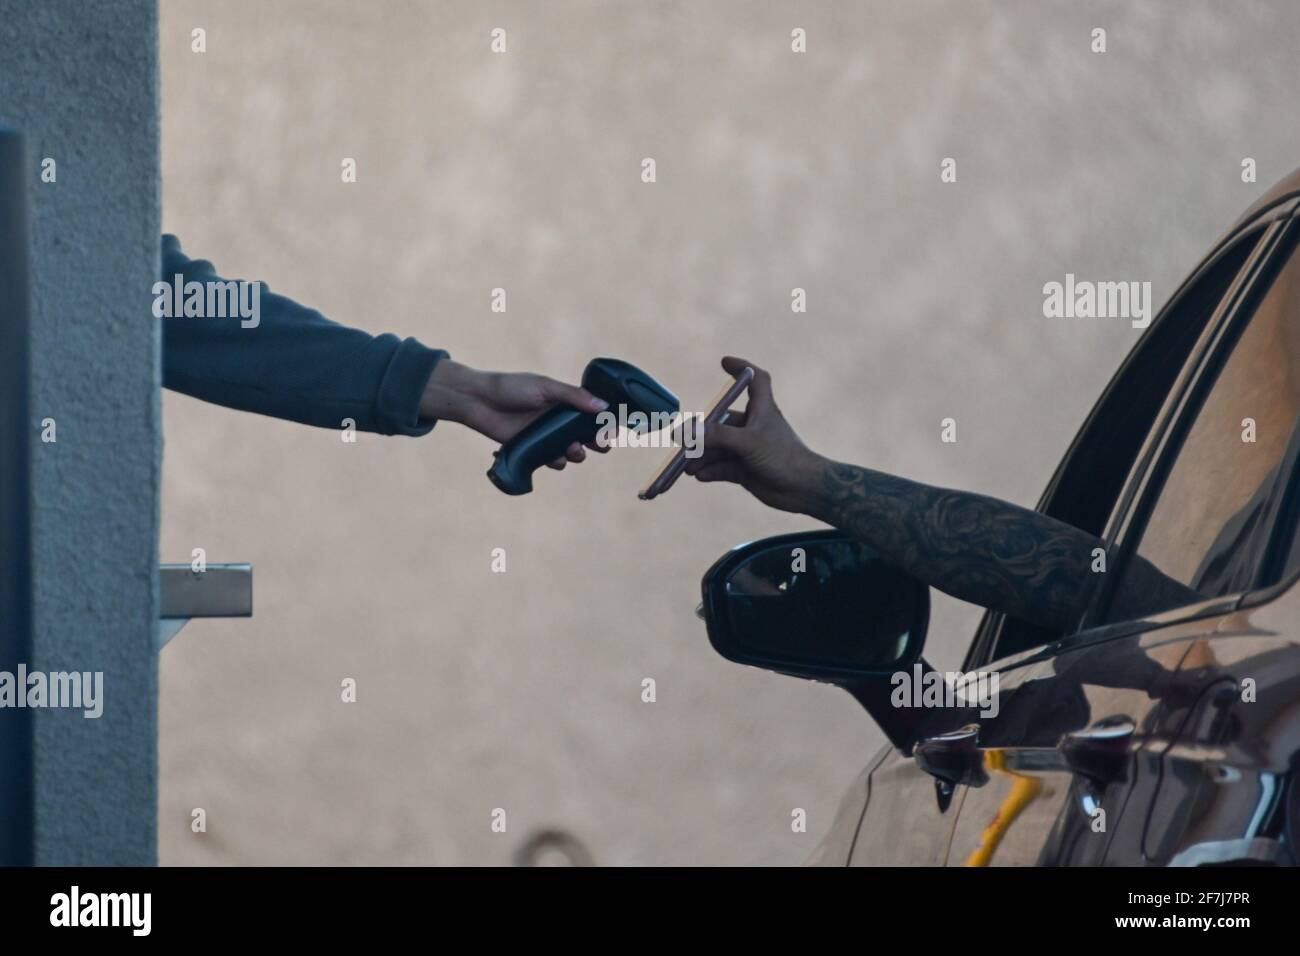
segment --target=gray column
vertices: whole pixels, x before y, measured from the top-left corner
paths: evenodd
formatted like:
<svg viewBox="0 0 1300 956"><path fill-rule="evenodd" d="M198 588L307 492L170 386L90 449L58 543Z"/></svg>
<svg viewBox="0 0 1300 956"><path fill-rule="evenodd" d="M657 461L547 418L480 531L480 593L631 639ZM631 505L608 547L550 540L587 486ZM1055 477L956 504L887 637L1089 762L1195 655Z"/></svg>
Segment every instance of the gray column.
<svg viewBox="0 0 1300 956"><path fill-rule="evenodd" d="M21 131L27 140L30 229L30 406L28 410L33 510L31 581L32 629L29 668L41 671L103 672L103 717L86 720L81 710L31 710L32 857L37 864L152 864L156 859L157 665L153 636L157 613L157 534L160 453L159 326L151 314L151 286L158 274L159 188L157 17L156 0L102 0L94 4L62 0L0 0L0 121ZM41 440L45 422L52 422L57 441Z"/></svg>

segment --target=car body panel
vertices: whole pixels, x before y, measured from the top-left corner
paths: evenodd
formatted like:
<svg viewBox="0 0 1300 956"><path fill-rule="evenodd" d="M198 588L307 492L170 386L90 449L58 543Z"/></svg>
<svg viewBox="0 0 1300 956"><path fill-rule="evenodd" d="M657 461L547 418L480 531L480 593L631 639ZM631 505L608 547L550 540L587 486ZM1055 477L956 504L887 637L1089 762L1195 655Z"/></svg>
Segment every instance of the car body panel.
<svg viewBox="0 0 1300 956"><path fill-rule="evenodd" d="M888 756L891 748L885 748L878 752L874 760L868 764L856 778L845 794L829 829L816 849L806 862L807 866L845 866L849 863L866 806L869 801L871 773L883 758Z"/></svg>
<svg viewBox="0 0 1300 956"><path fill-rule="evenodd" d="M1136 791L1141 791L1159 771L1151 756L1169 745L1163 700L1172 685L1187 639L1204 631L1200 622L1146 634L1128 635L1075 649L1033 666L1020 695L1008 702L980 738L988 744L985 754L989 783L971 789L963 801L949 859L951 865L1097 865L1104 861L1108 844ZM1133 729L1116 763L1117 778L1090 780L1075 772L1061 745L1068 735L1121 721L1130 722Z"/></svg>
<svg viewBox="0 0 1300 956"><path fill-rule="evenodd" d="M1124 861L1149 865L1195 865L1235 863L1295 864L1294 844L1287 841L1284 802L1288 786L1294 786L1300 747L1300 644L1295 627L1300 611L1300 589L1292 587L1266 603L1236 611L1225 617L1213 633L1194 643L1180 666L1179 682L1187 691L1181 707L1170 716L1178 731L1164 759L1164 776L1142 839L1142 854Z"/></svg>
<svg viewBox="0 0 1300 956"><path fill-rule="evenodd" d="M870 775L869 797L851 856L851 865L944 865L948 859L951 834L959 814L966 787L958 786L947 801L941 800L935 779L920 768L911 754L889 746ZM972 708L944 708L929 711L918 735L922 739L953 731L978 719L978 711ZM1014 666L998 674L998 706L1004 710L1017 695L1021 685L1033 672L1033 667Z"/></svg>
<svg viewBox="0 0 1300 956"><path fill-rule="evenodd" d="M998 671L1003 683L1000 713L980 723L978 740L984 773L949 790L950 800L936 800L936 779L921 769L909 748L886 747L867 767L840 812L859 823L848 855L828 836L819 850L819 861L857 865L1201 865L1245 862L1294 864L1300 815L1300 640L1297 636L1300 587L1292 580L1246 595L1232 594L1132 621L1109 624L1096 612L1085 617L1082 631L983 666ZM1274 187L1229 229L1156 317L1176 321L1185 293L1237 241L1256 243L1248 254L1187 355L1140 450L1130 463L1102 538L1124 558L1159 487L1152 478L1178 447L1178 432L1199 407L1199 380L1233 341L1224 329L1253 318L1255 290L1300 226L1289 221L1300 205L1299 169ZM1132 355L1108 387L1051 480L1038 509L1047 513L1074 456L1104 403L1117 400ZM950 733L972 719L969 710L938 710L924 721L917 740ZM996 647L1001 621L986 616L966 658L969 671ZM1079 744L1118 735L1123 727L1122 773L1114 774L1114 750L1103 750L1105 773ZM1296 484L1294 452L1285 461L1280 485ZM1102 611L1112 574L1094 596ZM832 833L845 834L851 827L838 821Z"/></svg>

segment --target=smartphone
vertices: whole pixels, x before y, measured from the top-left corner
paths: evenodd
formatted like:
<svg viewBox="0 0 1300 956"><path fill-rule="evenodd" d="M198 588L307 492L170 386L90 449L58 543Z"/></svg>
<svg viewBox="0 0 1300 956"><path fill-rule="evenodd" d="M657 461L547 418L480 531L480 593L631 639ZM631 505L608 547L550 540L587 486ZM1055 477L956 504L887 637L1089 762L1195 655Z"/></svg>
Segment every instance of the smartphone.
<svg viewBox="0 0 1300 956"><path fill-rule="evenodd" d="M650 500L664 493L673 485L683 472L686 464L686 447L673 449L637 496L643 500ZM746 367L716 395L704 419L704 425L722 425L727 419L730 407L748 387L754 376L754 368Z"/></svg>

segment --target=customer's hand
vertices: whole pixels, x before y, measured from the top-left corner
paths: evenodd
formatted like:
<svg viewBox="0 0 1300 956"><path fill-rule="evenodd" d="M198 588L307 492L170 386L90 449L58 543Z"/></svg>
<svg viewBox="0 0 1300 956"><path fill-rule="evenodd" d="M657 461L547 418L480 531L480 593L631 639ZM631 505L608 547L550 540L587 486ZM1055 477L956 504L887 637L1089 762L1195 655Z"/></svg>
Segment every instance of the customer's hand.
<svg viewBox="0 0 1300 956"><path fill-rule="evenodd" d="M571 385L534 373L509 373L480 371L445 358L435 366L420 403L421 417L457 421L497 442L506 442L545 410L560 403L586 412L596 413L605 409L607 404L579 386ZM587 457L583 446L576 442L568 447L565 457L550 463L550 468L563 469L566 461L581 462ZM593 443L587 447L602 452L608 450Z"/></svg>
<svg viewBox="0 0 1300 956"><path fill-rule="evenodd" d="M774 401L769 373L747 361L731 356L722 359L722 368L736 376L747 366L753 367L755 375L748 389L749 400L745 412L731 411L726 424L708 426L702 436L702 455L687 462L686 473L704 482L725 481L739 484L764 503L779 510L808 513L819 493L826 462L806 447L788 423Z"/></svg>

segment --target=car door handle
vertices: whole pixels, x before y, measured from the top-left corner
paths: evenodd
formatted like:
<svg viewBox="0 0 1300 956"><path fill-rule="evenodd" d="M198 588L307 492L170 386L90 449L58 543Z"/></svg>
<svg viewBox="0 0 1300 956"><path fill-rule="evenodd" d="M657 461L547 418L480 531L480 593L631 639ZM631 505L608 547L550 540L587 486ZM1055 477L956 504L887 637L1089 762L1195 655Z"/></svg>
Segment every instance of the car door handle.
<svg viewBox="0 0 1300 956"><path fill-rule="evenodd" d="M989 780L984 768L984 754L979 748L979 724L970 724L957 730L925 739L916 744L913 752L916 763L922 770L950 788L960 785L981 787Z"/></svg>
<svg viewBox="0 0 1300 956"><path fill-rule="evenodd" d="M1075 773L1100 786L1124 780L1127 775L1131 747L1136 731L1136 725L1130 717L1109 718L1087 729L1064 734L1058 748L1067 766Z"/></svg>

